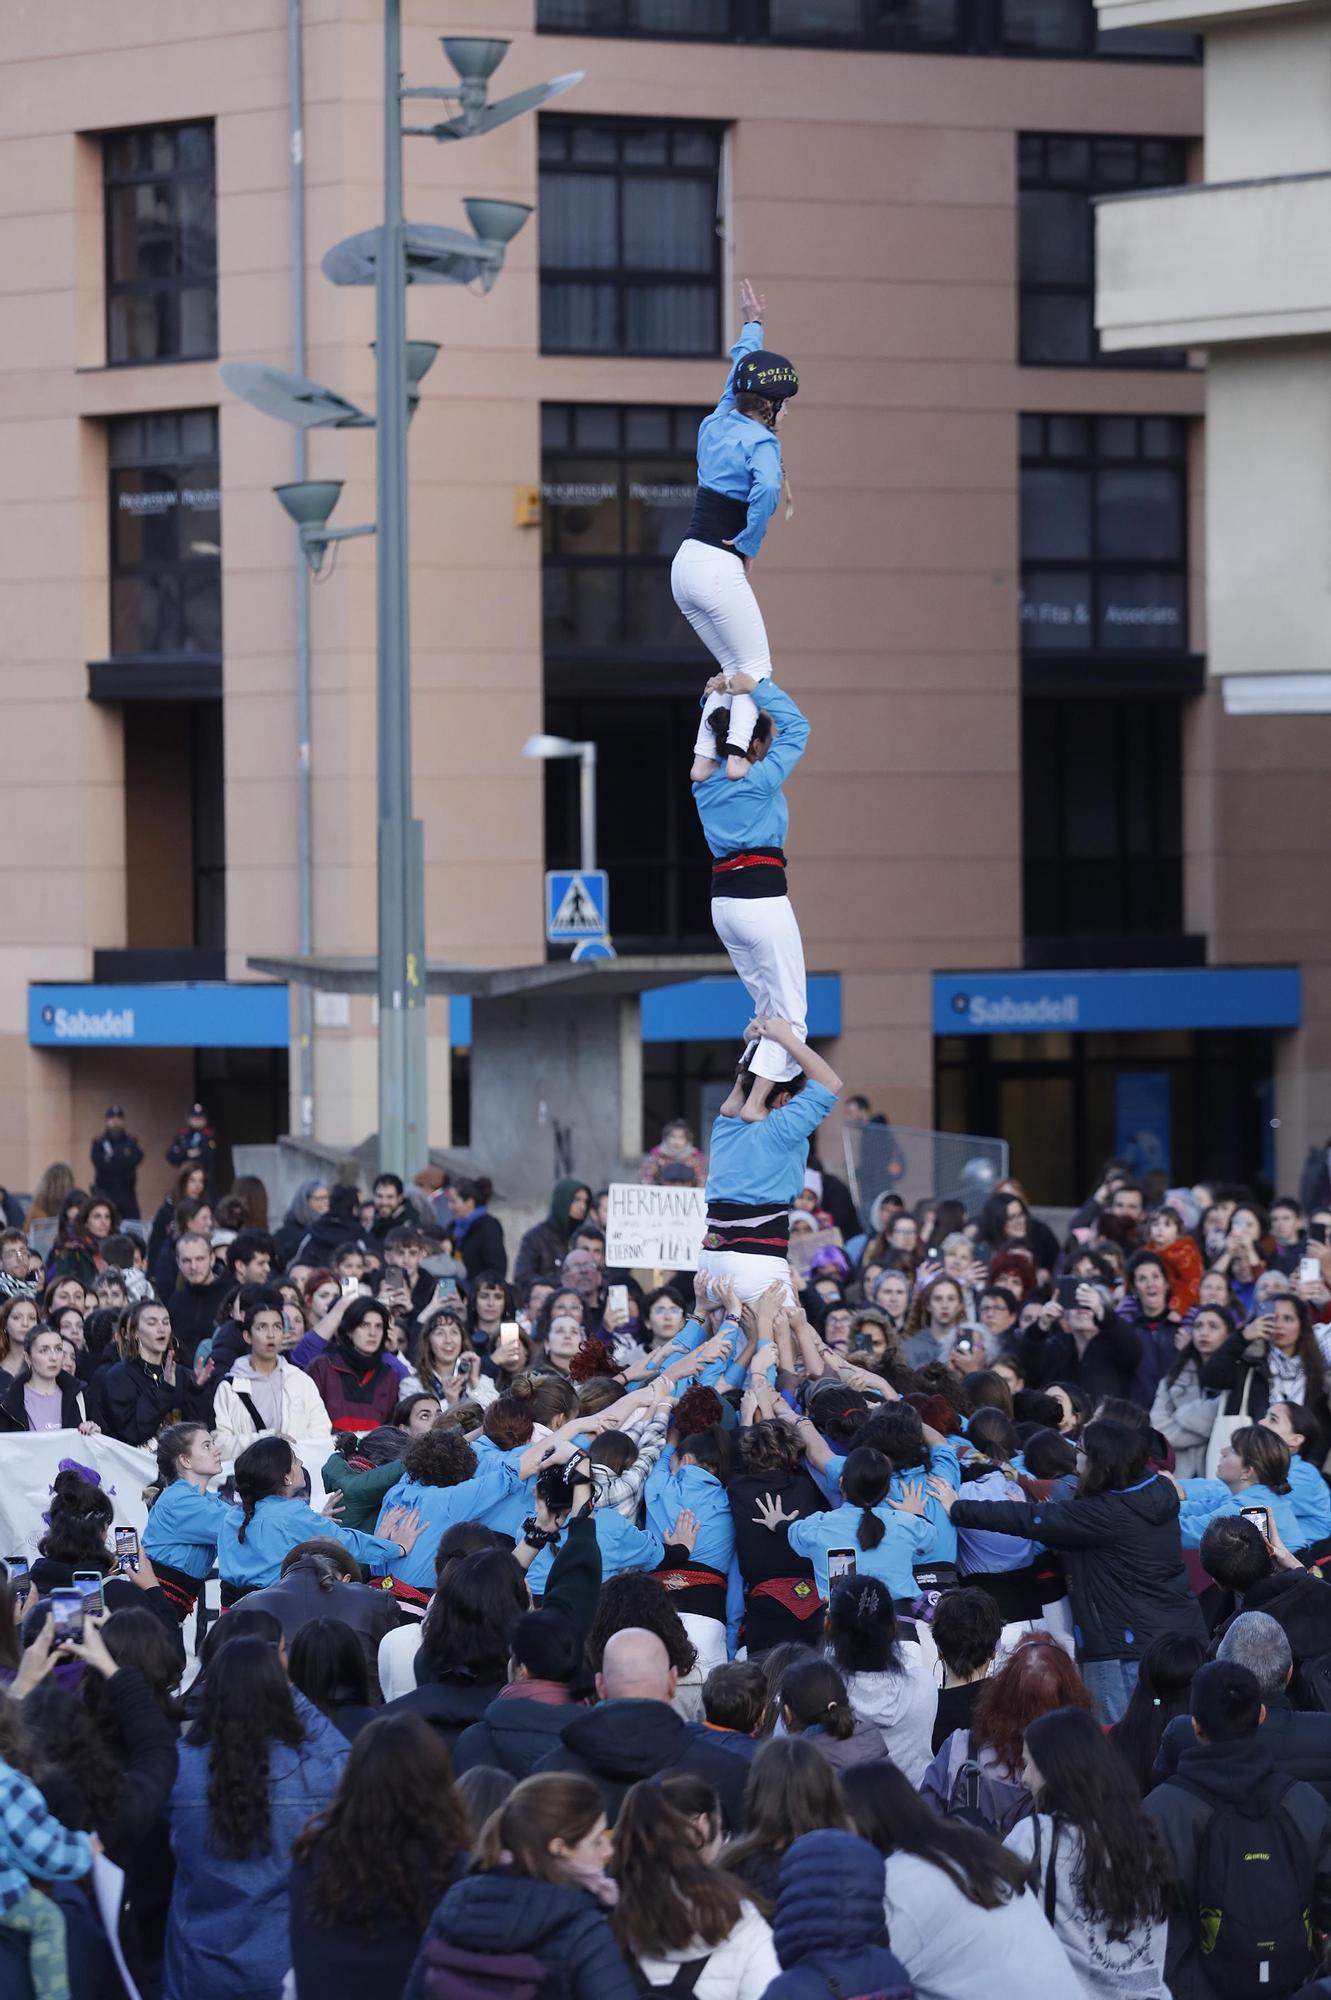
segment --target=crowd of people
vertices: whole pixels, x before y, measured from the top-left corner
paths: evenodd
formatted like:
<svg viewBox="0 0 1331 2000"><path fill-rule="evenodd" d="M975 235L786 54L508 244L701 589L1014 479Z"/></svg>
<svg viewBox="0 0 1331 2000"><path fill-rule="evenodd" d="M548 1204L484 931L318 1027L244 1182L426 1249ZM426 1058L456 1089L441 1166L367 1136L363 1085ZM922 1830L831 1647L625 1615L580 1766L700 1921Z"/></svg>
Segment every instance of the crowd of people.
<svg viewBox="0 0 1331 2000"><path fill-rule="evenodd" d="M1316 1992L1331 1908L1331 1490L1323 1473L1331 1437L1331 1213L1229 1187L1144 1188L1118 1163L1057 1237L1008 1181L972 1216L956 1202L880 1199L862 1229L837 1178L810 1165L782 1220L782 1256L711 1239L697 1274L653 1287L605 1265L604 1191L570 1176L510 1254L485 1181L307 1181L274 1227L260 1182L215 1195L211 1161L188 1161L158 1215L126 1232L114 1201L53 1168L34 1202L54 1225L43 1255L30 1219L0 1236L0 1423L70 1433L39 1535L0 1582L0 1995L117 1997L125 1990L88 1885L98 1855L123 1871L118 1944L144 2000L327 2000L368 1990L420 2000L612 2000L654 1990L724 2000L1041 1995L1131 2000ZM804 1068L737 1140L802 1151L837 1082L779 1021L765 1022ZM141 1540L126 1532L80 1438L100 1431L142 1449L151 1505ZM704 1173L715 1212L735 1146L718 1128L706 1156L673 1128L646 1171ZM311 1507L307 1464L330 1498Z"/></svg>

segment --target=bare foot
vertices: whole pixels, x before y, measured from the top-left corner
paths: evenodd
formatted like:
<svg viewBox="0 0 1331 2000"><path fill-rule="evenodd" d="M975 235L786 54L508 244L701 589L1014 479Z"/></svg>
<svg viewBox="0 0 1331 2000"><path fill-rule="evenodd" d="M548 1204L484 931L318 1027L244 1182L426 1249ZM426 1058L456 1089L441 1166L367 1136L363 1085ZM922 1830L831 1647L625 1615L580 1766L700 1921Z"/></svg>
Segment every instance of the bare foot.
<svg viewBox="0 0 1331 2000"><path fill-rule="evenodd" d="M733 1117L740 1113L744 1101L741 1085L741 1079L737 1077L732 1089L720 1107L720 1116Z"/></svg>
<svg viewBox="0 0 1331 2000"><path fill-rule="evenodd" d="M746 776L751 768L747 757L733 753L728 756L726 766L726 775L729 780L734 781L739 780Z"/></svg>
<svg viewBox="0 0 1331 2000"><path fill-rule="evenodd" d="M717 760L703 756L696 756L693 762L690 775L692 783L701 783L706 781L714 775L718 767Z"/></svg>
<svg viewBox="0 0 1331 2000"><path fill-rule="evenodd" d="M767 1099L774 1085L772 1079L756 1078L750 1091L747 1100L739 1114L742 1122L760 1122L766 1115Z"/></svg>

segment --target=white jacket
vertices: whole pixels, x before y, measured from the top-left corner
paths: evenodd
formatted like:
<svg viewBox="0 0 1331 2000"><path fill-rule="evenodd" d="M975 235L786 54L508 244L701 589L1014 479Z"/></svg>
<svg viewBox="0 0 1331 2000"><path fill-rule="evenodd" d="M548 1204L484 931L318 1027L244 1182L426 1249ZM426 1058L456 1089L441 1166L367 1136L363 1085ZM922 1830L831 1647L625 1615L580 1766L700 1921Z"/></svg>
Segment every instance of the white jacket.
<svg viewBox="0 0 1331 2000"><path fill-rule="evenodd" d="M1217 1416L1224 1405L1220 1394L1207 1395L1202 1390L1197 1362L1189 1357L1172 1384L1166 1375L1159 1380L1150 1414L1150 1422L1174 1449L1176 1477L1204 1477L1207 1449Z"/></svg>
<svg viewBox="0 0 1331 2000"><path fill-rule="evenodd" d="M1018 2000L1029 1994L1043 2000L1084 2000L1083 1989L1062 1945L1046 1921L1042 1906L1028 1890L990 1911L969 1901L944 1870L915 1856L898 1851L886 1861L886 1912L892 1950L910 1972L916 2000Z"/></svg>
<svg viewBox="0 0 1331 2000"><path fill-rule="evenodd" d="M939 1691L929 1670L907 1654L902 1672L851 1674L846 1683L851 1708L856 1720L880 1731L888 1754L913 1787L917 1789L933 1757L932 1740Z"/></svg>
<svg viewBox="0 0 1331 2000"><path fill-rule="evenodd" d="M311 1378L280 1356L277 1363L281 1392L282 1421L277 1429L294 1440L331 1435L332 1427L328 1412ZM244 1370L237 1376L238 1362L218 1387L214 1405L214 1421L218 1446L224 1460L232 1460L259 1436L274 1434L256 1424L239 1396L247 1387Z"/></svg>
<svg viewBox="0 0 1331 2000"><path fill-rule="evenodd" d="M781 1970L772 1941L769 1925L750 1902L743 1902L740 1920L728 1936L713 1949L694 1989L694 2000L760 2000L770 1983L779 1977ZM663 1987L671 1983L679 1965L705 1956L709 1948L697 1939L690 1946L662 1958L646 1956L639 1961L640 1970L652 1986Z"/></svg>

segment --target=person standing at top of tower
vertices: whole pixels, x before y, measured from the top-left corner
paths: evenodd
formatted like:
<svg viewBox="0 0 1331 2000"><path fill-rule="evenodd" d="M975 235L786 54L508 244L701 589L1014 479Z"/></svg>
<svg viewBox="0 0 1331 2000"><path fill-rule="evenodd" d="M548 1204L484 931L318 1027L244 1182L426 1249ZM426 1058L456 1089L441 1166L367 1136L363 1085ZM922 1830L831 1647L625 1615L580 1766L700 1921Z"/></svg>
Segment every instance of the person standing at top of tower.
<svg viewBox="0 0 1331 2000"><path fill-rule="evenodd" d="M744 326L731 352L732 366L722 398L698 429L698 494L689 530L674 559L671 576L674 601L716 659L729 690L734 674L744 671L757 683L771 676L771 656L763 619L748 576L783 486L782 456L777 431L789 399L799 391L796 370L785 357L762 347L764 301L744 279L739 290ZM718 707L730 710L726 771L736 781L750 770L746 754L759 713L751 695L713 692L705 704L695 747L693 781L706 780L716 768L716 740L709 718Z"/></svg>

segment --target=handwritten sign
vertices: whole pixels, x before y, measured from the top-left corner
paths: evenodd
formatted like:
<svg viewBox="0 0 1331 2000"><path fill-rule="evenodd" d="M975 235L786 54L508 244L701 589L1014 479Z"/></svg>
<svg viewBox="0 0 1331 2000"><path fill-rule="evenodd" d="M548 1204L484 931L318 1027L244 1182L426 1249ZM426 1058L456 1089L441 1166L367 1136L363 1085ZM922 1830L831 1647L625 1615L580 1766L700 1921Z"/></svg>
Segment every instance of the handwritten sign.
<svg viewBox="0 0 1331 2000"><path fill-rule="evenodd" d="M789 1262L802 1277L806 1274L816 1252L826 1247L843 1247L842 1233L834 1227L826 1226L813 1230L792 1232L789 1245Z"/></svg>
<svg viewBox="0 0 1331 2000"><path fill-rule="evenodd" d="M611 1268L649 1268L674 1271L696 1270L706 1228L706 1198L703 1190L686 1186L621 1183L610 1185L607 1224L606 1261Z"/></svg>

